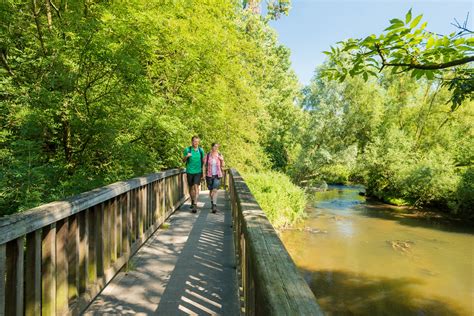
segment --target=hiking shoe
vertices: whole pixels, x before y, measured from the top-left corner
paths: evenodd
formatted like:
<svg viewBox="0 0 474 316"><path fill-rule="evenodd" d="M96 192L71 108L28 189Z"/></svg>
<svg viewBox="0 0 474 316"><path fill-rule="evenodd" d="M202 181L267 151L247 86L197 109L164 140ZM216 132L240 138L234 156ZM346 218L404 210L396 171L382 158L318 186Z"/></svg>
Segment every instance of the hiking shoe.
<svg viewBox="0 0 474 316"><path fill-rule="evenodd" d="M212 213L216 213L217 212L217 208L216 204L213 204L212 207Z"/></svg>
<svg viewBox="0 0 474 316"><path fill-rule="evenodd" d="M196 213L197 211L197 205L196 204L192 204L191 207L191 211L192 213Z"/></svg>

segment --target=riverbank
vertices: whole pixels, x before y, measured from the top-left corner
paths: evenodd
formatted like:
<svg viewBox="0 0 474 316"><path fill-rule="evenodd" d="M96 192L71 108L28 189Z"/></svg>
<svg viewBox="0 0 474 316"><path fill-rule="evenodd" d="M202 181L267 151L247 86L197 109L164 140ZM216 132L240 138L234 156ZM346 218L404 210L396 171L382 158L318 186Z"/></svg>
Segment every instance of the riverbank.
<svg viewBox="0 0 474 316"><path fill-rule="evenodd" d="M474 227L474 219L465 217L461 214L454 214L449 212L444 209L439 208L435 207L420 207L408 205L397 205L388 203L385 201L372 196L365 196L367 201L371 203L366 207L371 208L376 208L380 210L391 211L394 215L396 214L401 217L421 219L434 220L450 222L457 222L470 226Z"/></svg>

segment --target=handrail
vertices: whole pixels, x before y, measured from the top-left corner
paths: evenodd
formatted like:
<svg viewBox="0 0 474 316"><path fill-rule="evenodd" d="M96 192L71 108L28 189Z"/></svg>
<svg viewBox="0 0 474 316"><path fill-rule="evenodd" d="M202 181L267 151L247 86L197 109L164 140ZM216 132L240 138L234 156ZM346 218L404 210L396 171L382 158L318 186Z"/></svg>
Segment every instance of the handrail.
<svg viewBox="0 0 474 316"><path fill-rule="evenodd" d="M163 172L116 183L84 193L63 201L49 203L30 210L0 219L0 315L33 315L80 314L94 298L127 262L129 258L164 221L186 200L188 195L184 171L180 169L172 169Z"/></svg>
<svg viewBox="0 0 474 316"><path fill-rule="evenodd" d="M229 190L233 220L235 247L241 273L241 283L246 315L323 315L314 295L296 267L273 227L260 207L242 177L235 169L230 169Z"/></svg>

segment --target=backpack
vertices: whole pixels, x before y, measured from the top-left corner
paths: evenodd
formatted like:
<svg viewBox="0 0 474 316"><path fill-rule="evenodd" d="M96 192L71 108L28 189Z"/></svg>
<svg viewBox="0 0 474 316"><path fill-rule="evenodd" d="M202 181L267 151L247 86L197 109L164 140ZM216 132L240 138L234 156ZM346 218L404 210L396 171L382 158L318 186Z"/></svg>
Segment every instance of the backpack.
<svg viewBox="0 0 474 316"><path fill-rule="evenodd" d="M204 163L203 162L204 152L202 148L203 147L198 147L199 153L200 151L201 161L201 168L202 168ZM192 146L189 146L187 149L188 153L191 153L192 155ZM190 159L186 160L186 167L188 164L189 160Z"/></svg>

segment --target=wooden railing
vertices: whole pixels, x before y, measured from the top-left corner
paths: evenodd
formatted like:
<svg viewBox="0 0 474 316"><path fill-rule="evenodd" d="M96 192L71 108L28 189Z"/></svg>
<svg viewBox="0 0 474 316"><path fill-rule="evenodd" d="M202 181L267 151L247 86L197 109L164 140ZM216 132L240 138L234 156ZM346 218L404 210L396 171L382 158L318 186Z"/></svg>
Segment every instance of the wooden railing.
<svg viewBox="0 0 474 316"><path fill-rule="evenodd" d="M229 172L229 193L233 218L234 238L237 259L239 264L245 311L245 315L323 315L311 290L297 269L273 227L270 223L242 178L236 170L232 169Z"/></svg>
<svg viewBox="0 0 474 316"><path fill-rule="evenodd" d="M37 315L80 314L100 291L127 262L129 258L144 242L188 196L185 175L181 169L174 169L117 183L79 195L68 200L46 204L31 210L0 219L0 315Z"/></svg>

